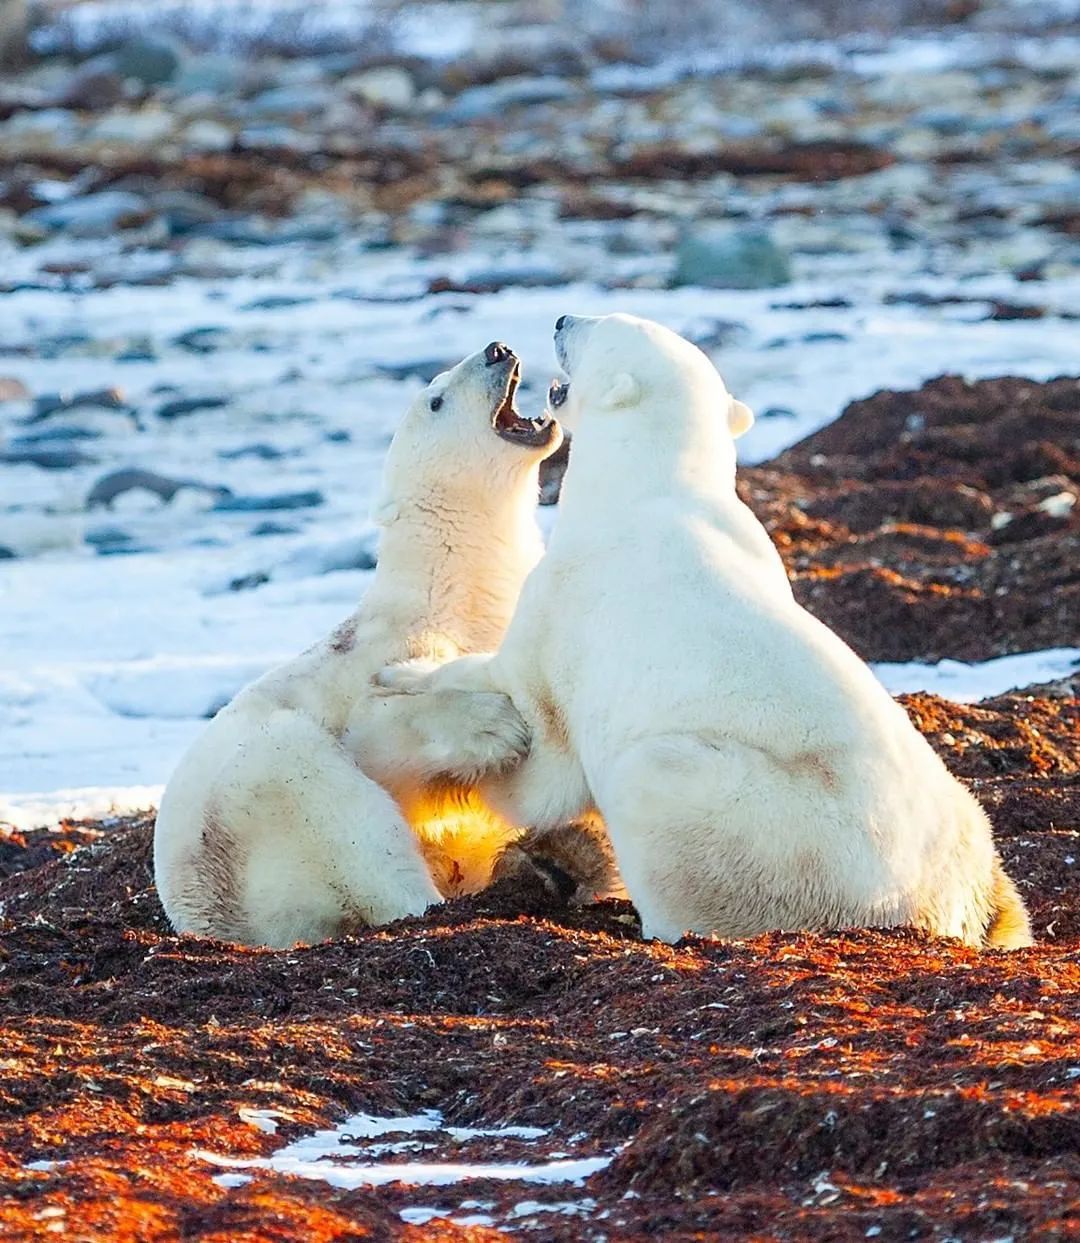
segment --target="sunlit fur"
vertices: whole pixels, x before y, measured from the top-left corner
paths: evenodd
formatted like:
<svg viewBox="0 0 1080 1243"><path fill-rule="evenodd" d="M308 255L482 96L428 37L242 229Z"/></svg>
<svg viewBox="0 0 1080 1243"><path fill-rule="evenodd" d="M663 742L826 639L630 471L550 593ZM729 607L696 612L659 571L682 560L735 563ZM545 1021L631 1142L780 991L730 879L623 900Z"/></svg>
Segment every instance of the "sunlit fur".
<svg viewBox="0 0 1080 1243"><path fill-rule="evenodd" d="M506 392L507 367L489 366L479 353L433 381L407 411L389 452L378 518L383 527L378 568L358 610L317 646L254 682L215 718L184 758L165 791L155 834L155 877L167 914L177 930L272 946L319 940L346 929L419 913L441 896L481 888L512 829L460 790L478 775L516 759L528 742L519 717L503 694L447 692L423 706L381 694L371 680L383 664L413 658L432 664L499 644L523 582L543 551L535 517L539 461L559 445L559 431L543 450L508 443L494 434L491 416Z"/></svg>
<svg viewBox="0 0 1080 1243"><path fill-rule="evenodd" d="M607 824L626 888L641 913L645 935L672 941L687 931L739 938L773 928L914 925L975 944L1012 948L1031 942L1026 911L996 852L985 813L942 763L866 666L838 637L796 603L779 556L760 523L736 495L733 434L749 425L749 412L733 401L706 355L661 326L622 315L594 320L570 317L556 337L557 352L570 377L570 395L560 413L575 434L558 524L547 555L527 583L502 647L494 656L469 656L425 677L403 671L383 676L402 689L478 689L509 692L532 728L532 751L523 766L484 783L486 797L521 824L556 825L595 805Z"/></svg>

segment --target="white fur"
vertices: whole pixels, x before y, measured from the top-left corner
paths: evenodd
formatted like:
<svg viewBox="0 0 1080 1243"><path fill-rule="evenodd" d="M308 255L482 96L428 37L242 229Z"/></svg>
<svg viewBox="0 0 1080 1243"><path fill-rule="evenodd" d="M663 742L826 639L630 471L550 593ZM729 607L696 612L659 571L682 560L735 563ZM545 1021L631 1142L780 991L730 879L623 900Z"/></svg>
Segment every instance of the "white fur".
<svg viewBox="0 0 1080 1243"><path fill-rule="evenodd" d="M378 568L361 606L329 638L253 683L213 720L179 765L164 795L155 833L155 874L161 900L175 929L270 946L317 940L362 923L378 923L421 912L444 894L482 886L511 830L462 789L479 774L515 760L528 743L520 718L504 695L453 691L434 697L422 713L410 701L387 696L373 684L373 675L387 663L418 657L433 663L499 644L523 582L543 551L535 519L539 463L562 439L557 427L545 450L510 444L494 434L491 417L506 390L507 366L488 366L478 353L436 379L407 412L389 451L379 519L384 526ZM433 396L443 400L437 413L429 409Z"/></svg>
<svg viewBox="0 0 1080 1243"><path fill-rule="evenodd" d="M530 577L500 651L456 661L425 677L405 670L385 672L386 683L406 690L460 688L507 692L533 732L531 755L522 766L485 783L485 796L518 823L553 826L595 806L604 816L627 889L641 913L645 935L671 941L688 931L738 938L772 928L912 924L976 944L1019 945L1031 939L1022 905L999 864L984 812L944 766L868 669L838 637L795 603L783 565L765 530L736 496L733 434L752 419L699 350L660 326L621 315L595 320L569 317L556 336L557 353L571 380L568 401L558 412L575 434L558 524L546 557Z"/></svg>

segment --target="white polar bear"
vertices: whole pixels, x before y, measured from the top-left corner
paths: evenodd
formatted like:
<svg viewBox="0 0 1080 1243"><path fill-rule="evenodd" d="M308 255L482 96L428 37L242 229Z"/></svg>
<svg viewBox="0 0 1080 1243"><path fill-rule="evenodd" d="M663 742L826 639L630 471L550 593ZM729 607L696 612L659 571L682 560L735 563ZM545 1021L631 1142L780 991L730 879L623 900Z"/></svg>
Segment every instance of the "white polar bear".
<svg viewBox="0 0 1080 1243"><path fill-rule="evenodd" d="M596 319L564 316L556 324L556 352L571 381L552 388L552 404L574 433L572 459L549 552L529 579L502 645L495 655L472 655L426 675L408 667L385 671L380 680L402 691L468 689L509 693L533 732L530 756L522 766L484 782L484 795L515 821L544 828L596 807L607 824L623 880L642 917L645 936L674 941L686 931L738 938L775 928L914 925L978 945L1013 947L1031 943L1025 907L1002 868L983 810L946 768L865 665L834 633L795 603L781 560L763 527L736 495L733 435L750 426L751 412L730 397L714 367L701 351L659 325L621 314Z"/></svg>
<svg viewBox="0 0 1080 1243"><path fill-rule="evenodd" d="M504 695L451 692L435 697L422 715L411 702L379 692L372 678L386 663L420 657L438 661L499 645L524 581L543 552L536 516L539 464L562 440L554 419L524 420L513 406L521 365L509 348L495 342L435 379L407 411L387 455L379 564L362 604L333 634L302 655L259 678L218 715L181 761L164 794L155 830L155 878L168 917L177 930L278 947L322 939L359 924L379 923L420 912L440 898L486 885L496 857L514 832L464 789L479 773L516 759L528 744L520 718Z"/></svg>

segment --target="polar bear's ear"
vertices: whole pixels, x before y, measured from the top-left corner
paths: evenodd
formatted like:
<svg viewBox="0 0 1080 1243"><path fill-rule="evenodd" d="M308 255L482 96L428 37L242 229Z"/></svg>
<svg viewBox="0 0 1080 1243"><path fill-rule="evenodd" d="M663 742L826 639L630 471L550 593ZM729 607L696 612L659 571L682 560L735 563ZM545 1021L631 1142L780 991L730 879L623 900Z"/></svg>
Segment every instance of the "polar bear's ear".
<svg viewBox="0 0 1080 1243"><path fill-rule="evenodd" d="M754 422L754 414L746 404L732 397L728 415L728 426L733 438L738 438L750 429Z"/></svg>
<svg viewBox="0 0 1080 1243"><path fill-rule="evenodd" d="M635 405L640 399L640 386L635 378L627 372L623 372L614 376L603 398L603 406L608 409L616 409Z"/></svg>

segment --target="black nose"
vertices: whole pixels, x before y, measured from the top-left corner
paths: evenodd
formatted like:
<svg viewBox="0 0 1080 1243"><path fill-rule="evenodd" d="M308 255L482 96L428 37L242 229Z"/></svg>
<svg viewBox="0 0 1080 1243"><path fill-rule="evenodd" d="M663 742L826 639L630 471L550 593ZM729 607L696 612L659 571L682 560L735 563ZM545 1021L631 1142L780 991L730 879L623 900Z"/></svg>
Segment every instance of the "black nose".
<svg viewBox="0 0 1080 1243"><path fill-rule="evenodd" d="M484 351L484 356L486 365L493 365L506 361L512 357L512 351L507 345L501 342L493 342L488 344Z"/></svg>
<svg viewBox="0 0 1080 1243"><path fill-rule="evenodd" d="M555 331L560 331L564 326L567 319L567 315L560 315L555 323Z"/></svg>

